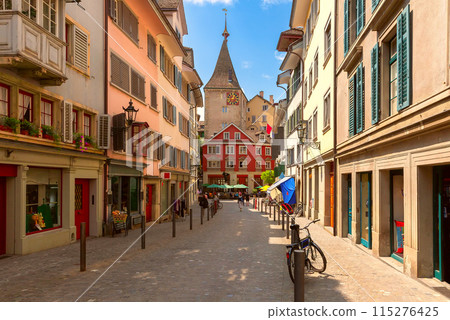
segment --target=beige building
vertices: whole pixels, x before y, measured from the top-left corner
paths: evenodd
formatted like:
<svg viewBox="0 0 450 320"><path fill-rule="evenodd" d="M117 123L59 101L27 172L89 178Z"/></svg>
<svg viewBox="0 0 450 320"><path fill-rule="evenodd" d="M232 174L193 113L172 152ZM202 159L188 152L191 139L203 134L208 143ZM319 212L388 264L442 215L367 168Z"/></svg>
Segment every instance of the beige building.
<svg viewBox="0 0 450 320"><path fill-rule="evenodd" d="M338 236L350 238L355 244L367 247L375 256L390 257L402 263L404 272L413 277L434 277L450 283L450 172L450 125L449 24L450 8L447 0L433 0L433 5L417 0L406 1L394 0L364 1L346 0L337 2L336 15L337 34L343 34L337 41L335 50L337 91L336 96L337 120L337 184L338 188L337 229Z"/></svg>
<svg viewBox="0 0 450 320"><path fill-rule="evenodd" d="M264 93L262 90L259 95L255 95L247 104L246 116L247 116L245 129L249 132L255 137L257 133L266 133L268 124L274 131L274 126L275 114L276 110L273 99L273 95L271 95L269 100L264 99Z"/></svg>

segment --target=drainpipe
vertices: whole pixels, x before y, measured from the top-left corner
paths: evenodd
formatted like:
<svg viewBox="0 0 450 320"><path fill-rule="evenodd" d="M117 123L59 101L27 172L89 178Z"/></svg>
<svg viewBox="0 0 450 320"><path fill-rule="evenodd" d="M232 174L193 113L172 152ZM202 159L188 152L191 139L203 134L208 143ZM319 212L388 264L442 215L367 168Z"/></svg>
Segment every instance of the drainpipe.
<svg viewBox="0 0 450 320"><path fill-rule="evenodd" d="M335 75L336 69L335 70L336 62L336 42L334 43L333 66L333 73L334 71L333 80L333 85L334 89L333 98L334 101L333 106L333 162L333 168L334 172L333 173L334 177L333 182L333 203L334 207L333 214L333 223L334 221L333 230L333 235L336 236L337 234L336 225L337 227L337 218L336 220L337 214L336 215L337 207L337 175L337 165L336 156L337 134L337 103L336 98L337 94L336 73ZM336 24L335 22L337 17L336 10L338 0L334 0L334 39L337 39Z"/></svg>
<svg viewBox="0 0 450 320"><path fill-rule="evenodd" d="M108 5L107 7L108 1L106 0L104 2L104 27L105 31L104 42L104 110L105 114L108 114L108 54ZM103 222L106 227L107 220L108 200L108 167L109 163L107 160L104 165L103 181L104 187L104 194L103 217ZM107 156L108 150L104 150L104 155ZM106 228L103 229L105 236L106 230Z"/></svg>

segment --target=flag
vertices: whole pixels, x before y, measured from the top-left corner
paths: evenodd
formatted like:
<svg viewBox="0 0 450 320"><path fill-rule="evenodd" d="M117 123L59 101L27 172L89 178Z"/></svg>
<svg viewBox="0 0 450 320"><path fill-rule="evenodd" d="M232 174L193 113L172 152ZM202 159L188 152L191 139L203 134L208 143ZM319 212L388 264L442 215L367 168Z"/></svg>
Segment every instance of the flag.
<svg viewBox="0 0 450 320"><path fill-rule="evenodd" d="M269 136L272 131L272 127L268 124L267 125L267 129L266 127L267 134L269 134Z"/></svg>

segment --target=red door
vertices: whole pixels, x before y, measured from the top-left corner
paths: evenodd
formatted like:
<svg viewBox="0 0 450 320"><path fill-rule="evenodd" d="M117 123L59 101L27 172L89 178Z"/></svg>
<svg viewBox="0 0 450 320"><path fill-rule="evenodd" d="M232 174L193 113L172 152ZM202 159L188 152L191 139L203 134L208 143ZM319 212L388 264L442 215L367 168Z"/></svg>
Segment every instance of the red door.
<svg viewBox="0 0 450 320"><path fill-rule="evenodd" d="M6 182L5 178L0 178L0 255L2 255L6 253Z"/></svg>
<svg viewBox="0 0 450 320"><path fill-rule="evenodd" d="M147 183L146 201L146 222L150 222L152 219L152 202L153 190L153 186L148 184Z"/></svg>
<svg viewBox="0 0 450 320"><path fill-rule="evenodd" d="M81 238L80 237L80 226L82 222L86 222L86 236L90 235L89 234L89 180L83 179L76 179L75 182L75 223L77 230L77 239Z"/></svg>

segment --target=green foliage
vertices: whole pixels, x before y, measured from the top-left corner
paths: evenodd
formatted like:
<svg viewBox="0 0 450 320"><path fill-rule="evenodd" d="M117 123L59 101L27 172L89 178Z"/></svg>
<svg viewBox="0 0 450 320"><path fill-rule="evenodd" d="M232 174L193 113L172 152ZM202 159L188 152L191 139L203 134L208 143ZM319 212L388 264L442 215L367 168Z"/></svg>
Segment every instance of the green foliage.
<svg viewBox="0 0 450 320"><path fill-rule="evenodd" d="M22 120L21 122L20 120L20 130L28 131L28 134L35 137L39 136L39 128L34 124L26 120Z"/></svg>
<svg viewBox="0 0 450 320"><path fill-rule="evenodd" d="M56 129L50 126L44 125L41 126L42 132L42 134L45 135L51 136L55 142L59 142L60 140L60 136L57 132Z"/></svg>
<svg viewBox="0 0 450 320"><path fill-rule="evenodd" d="M267 170L262 173L261 177L264 182L264 183L269 185L273 184L275 180L274 171L272 170Z"/></svg>
<svg viewBox="0 0 450 320"><path fill-rule="evenodd" d="M14 130L17 128L20 123L20 121L18 119L10 117L4 117L3 121L4 125Z"/></svg>
<svg viewBox="0 0 450 320"><path fill-rule="evenodd" d="M97 148L97 146L96 142L94 138L88 135L86 135L85 137L84 135L85 145L88 144L93 147L96 148Z"/></svg>

